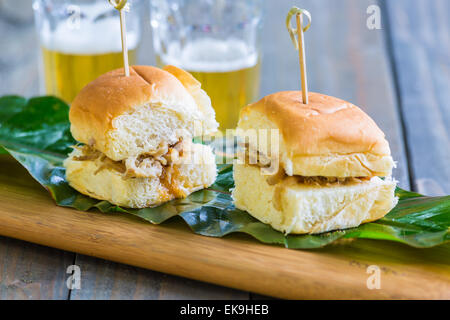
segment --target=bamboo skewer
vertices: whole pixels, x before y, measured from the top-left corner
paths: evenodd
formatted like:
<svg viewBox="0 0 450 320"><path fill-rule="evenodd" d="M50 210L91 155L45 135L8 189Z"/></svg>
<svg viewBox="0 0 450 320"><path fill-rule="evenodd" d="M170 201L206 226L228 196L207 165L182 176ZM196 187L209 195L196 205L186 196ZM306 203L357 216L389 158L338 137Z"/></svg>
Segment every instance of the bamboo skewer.
<svg viewBox="0 0 450 320"><path fill-rule="evenodd" d="M124 64L125 76L130 76L130 71L128 55L127 40L126 26L125 11L127 11L127 0L108 0L113 7L118 10L120 15L121 37L122 48L123 58Z"/></svg>
<svg viewBox="0 0 450 320"><path fill-rule="evenodd" d="M306 61L304 41L304 35L302 26L303 24L303 19L302 14L296 14L297 30L297 36L299 47L299 60L301 75L302 100L304 104L308 104L308 87L307 80Z"/></svg>
<svg viewBox="0 0 450 320"><path fill-rule="evenodd" d="M300 67L301 81L302 101L304 104L308 104L308 84L307 80L306 59L305 49L304 32L308 30L311 24L311 16L309 12L303 9L300 9L294 6L289 12L286 21L287 28L294 44L296 48L299 52L299 61ZM294 14L296 15L296 20L297 28L294 30L291 26L291 19ZM303 27L303 13L308 17L309 21L306 27Z"/></svg>
<svg viewBox="0 0 450 320"><path fill-rule="evenodd" d="M128 52L126 34L126 27L125 14L124 10L120 10L120 14L121 32L122 48L124 64L125 74L127 77L130 76L130 70L129 65Z"/></svg>

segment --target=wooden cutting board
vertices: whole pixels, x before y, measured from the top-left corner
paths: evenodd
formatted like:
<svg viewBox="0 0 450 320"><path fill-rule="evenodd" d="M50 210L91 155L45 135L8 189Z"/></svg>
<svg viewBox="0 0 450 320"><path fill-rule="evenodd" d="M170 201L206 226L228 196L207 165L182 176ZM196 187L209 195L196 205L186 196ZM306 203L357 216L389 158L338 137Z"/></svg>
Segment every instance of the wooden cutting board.
<svg viewBox="0 0 450 320"><path fill-rule="evenodd" d="M430 249L416 249L400 244L383 241L363 240L347 241L318 250L291 250L276 246L264 245L245 235L232 235L222 238L213 238L196 235L178 218L161 225L152 225L132 216L120 214L103 214L97 211L85 212L56 206L48 193L16 162L10 156L0 156L0 234L6 236L154 270L280 298L303 299L450 299L450 244ZM368 277L367 268L373 264L380 268L380 289L368 289L367 284Z"/></svg>

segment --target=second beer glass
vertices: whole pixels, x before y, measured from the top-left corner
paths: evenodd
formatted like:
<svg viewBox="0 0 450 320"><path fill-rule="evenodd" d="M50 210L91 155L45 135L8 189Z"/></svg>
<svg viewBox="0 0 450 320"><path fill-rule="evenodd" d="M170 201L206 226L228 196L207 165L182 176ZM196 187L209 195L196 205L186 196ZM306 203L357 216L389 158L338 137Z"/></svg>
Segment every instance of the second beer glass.
<svg viewBox="0 0 450 320"><path fill-rule="evenodd" d="M208 93L211 98L221 130L232 129L236 127L240 108L258 98L259 92L261 59L259 49L259 35L262 17L262 0L151 0L151 22L153 33L153 43L158 66L170 64L183 68L193 74L202 84L202 88Z"/></svg>

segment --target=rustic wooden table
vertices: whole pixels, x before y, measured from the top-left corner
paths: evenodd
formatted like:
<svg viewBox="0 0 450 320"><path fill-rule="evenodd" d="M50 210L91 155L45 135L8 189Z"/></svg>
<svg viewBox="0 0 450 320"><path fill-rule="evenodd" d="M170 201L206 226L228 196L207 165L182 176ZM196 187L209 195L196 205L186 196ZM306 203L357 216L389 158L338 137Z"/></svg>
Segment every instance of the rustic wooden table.
<svg viewBox="0 0 450 320"><path fill-rule="evenodd" d="M297 3L313 15L313 25L306 35L308 71L310 90L336 96L355 103L371 115L387 135L397 166L394 174L401 187L432 195L450 194L450 1L444 0L306 0ZM0 237L0 299L247 299L264 298L254 294L163 274L69 252L62 251L8 238ZM23 11L14 14L8 9L12 0L0 0L0 95L13 93L28 96L38 95L38 46L29 4ZM280 0L266 0L266 21L263 32L263 68L261 96L281 90L297 90L299 85L298 57L285 30L284 17L294 1ZM80 266L82 274L82 290L69 290L66 285L66 267L73 264ZM141 64L154 64L148 22L140 57ZM381 29L369 29L366 23L369 16L367 8L374 4L381 8Z"/></svg>

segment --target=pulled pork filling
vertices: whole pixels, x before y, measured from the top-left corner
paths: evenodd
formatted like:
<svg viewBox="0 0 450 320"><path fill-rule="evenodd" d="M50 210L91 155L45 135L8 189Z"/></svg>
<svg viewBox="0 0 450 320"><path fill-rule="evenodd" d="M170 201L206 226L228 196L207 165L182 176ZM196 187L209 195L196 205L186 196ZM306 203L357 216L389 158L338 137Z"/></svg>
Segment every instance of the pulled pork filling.
<svg viewBox="0 0 450 320"><path fill-rule="evenodd" d="M151 154L142 154L138 156L125 159L121 161L114 161L101 152L88 145L76 146L74 147L80 151L81 151L81 156L74 156L73 159L77 161L98 161L100 165L97 171L95 172L96 174L102 170L107 169L112 169L122 173L124 178L143 178L158 177L162 176L166 168L183 156L183 141L180 139L176 144L168 146L169 145L162 146L155 152Z"/></svg>
<svg viewBox="0 0 450 320"><path fill-rule="evenodd" d="M275 185L281 182L289 179L292 182L308 185L324 186L337 185L343 185L370 180L370 177L349 177L341 178L335 177L313 176L301 176L297 175L291 176L287 176L282 168L274 175L270 176L266 180L269 185Z"/></svg>
<svg viewBox="0 0 450 320"><path fill-rule="evenodd" d="M339 177L313 176L302 176L298 175L290 176L286 175L284 168L279 167L278 171L274 174L268 176L266 180L269 185L275 185L283 181L288 180L293 183L297 183L301 184L323 186L335 185L337 184L342 185L365 181L370 180L371 177L347 177L343 178ZM255 166L261 168L270 168L271 166L270 158L258 151L253 150L253 151L249 153L248 144L244 144L245 152L245 163L251 166Z"/></svg>

